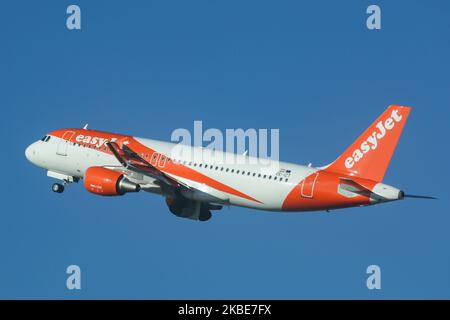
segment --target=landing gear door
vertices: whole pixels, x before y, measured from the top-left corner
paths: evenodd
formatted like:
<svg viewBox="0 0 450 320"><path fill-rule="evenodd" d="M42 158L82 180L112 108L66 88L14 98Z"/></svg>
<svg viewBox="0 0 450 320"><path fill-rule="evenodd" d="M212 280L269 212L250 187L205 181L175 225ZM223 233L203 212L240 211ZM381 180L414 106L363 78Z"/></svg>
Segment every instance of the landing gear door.
<svg viewBox="0 0 450 320"><path fill-rule="evenodd" d="M68 146L71 142L70 141L74 135L76 133L73 131L66 131L63 135L61 140L58 142L56 154L62 156L67 156L67 152Z"/></svg>

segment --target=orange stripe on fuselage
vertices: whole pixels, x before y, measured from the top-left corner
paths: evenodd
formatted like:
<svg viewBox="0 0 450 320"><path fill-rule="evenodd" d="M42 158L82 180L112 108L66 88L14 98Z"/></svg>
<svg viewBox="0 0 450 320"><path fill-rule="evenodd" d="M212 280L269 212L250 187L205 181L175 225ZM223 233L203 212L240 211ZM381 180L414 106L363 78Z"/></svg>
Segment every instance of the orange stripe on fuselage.
<svg viewBox="0 0 450 320"><path fill-rule="evenodd" d="M66 131L74 131L75 133L69 141L75 143L84 145L99 146L99 139L104 139L103 144L98 148L93 147L93 149L107 154L111 154L108 148L105 152L104 148L106 141L116 140L121 146L121 142L128 141L128 146L139 155L146 154L150 155L149 156L148 162L156 151L142 144L130 136L93 130L77 129L61 129L49 133L50 135L62 138ZM166 162L163 168L158 163L154 166L163 172L201 183L205 184L220 191L230 194L252 201L259 203L263 203L262 202L244 193L207 176L197 171L179 163L175 163L171 160ZM92 144L90 141L97 142Z"/></svg>

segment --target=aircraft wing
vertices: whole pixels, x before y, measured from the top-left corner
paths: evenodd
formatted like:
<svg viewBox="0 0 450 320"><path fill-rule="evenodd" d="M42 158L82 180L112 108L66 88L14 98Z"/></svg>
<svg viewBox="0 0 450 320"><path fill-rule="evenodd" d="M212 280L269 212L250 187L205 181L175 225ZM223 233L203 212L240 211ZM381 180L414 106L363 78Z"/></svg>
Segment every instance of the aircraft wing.
<svg viewBox="0 0 450 320"><path fill-rule="evenodd" d="M140 156L124 143L121 148L116 142L107 142L106 144L113 154L125 169L130 172L147 176L152 178L160 182L160 186L163 190L174 189L179 189L185 196L198 199L203 202L223 204L227 204L229 200L228 196L222 192L211 187L205 184L199 183L189 180L175 177L175 176L165 173L154 166Z"/></svg>

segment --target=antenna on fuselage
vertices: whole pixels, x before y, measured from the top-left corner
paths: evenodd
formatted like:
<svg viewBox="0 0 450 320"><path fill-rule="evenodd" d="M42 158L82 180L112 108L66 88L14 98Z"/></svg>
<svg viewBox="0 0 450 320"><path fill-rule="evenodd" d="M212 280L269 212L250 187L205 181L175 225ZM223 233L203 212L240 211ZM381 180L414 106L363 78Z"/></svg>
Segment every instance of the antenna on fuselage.
<svg viewBox="0 0 450 320"><path fill-rule="evenodd" d="M88 128L88 124L86 123L83 128L83 129L87 130Z"/></svg>

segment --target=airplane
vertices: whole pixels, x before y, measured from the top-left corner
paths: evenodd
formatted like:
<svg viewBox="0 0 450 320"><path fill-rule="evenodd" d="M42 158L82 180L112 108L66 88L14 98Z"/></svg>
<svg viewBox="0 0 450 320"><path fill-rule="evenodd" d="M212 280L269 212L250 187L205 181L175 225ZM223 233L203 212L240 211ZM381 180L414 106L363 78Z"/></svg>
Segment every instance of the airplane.
<svg viewBox="0 0 450 320"><path fill-rule="evenodd" d="M54 193L62 193L66 184L83 180L85 188L93 194L104 196L120 196L127 193L144 191L161 195L165 198L169 211L179 217L202 221L211 219L211 211L219 210L226 206L238 206L268 211L287 212L324 211L351 207L372 205L404 199L404 197L434 199L433 197L408 195L398 188L382 183L386 171L411 110L407 106L391 105L381 115L349 148L332 163L323 167L304 166L270 159L270 166L259 164L258 159L243 155L221 153L225 156L231 156L238 160L231 163L216 163L203 156L204 149L199 147L188 147L189 155L174 155L174 149L178 144L88 129L87 127L62 129L50 132L41 139L28 146L25 151L26 158L36 166L46 169L48 176L63 181L52 185Z"/></svg>

